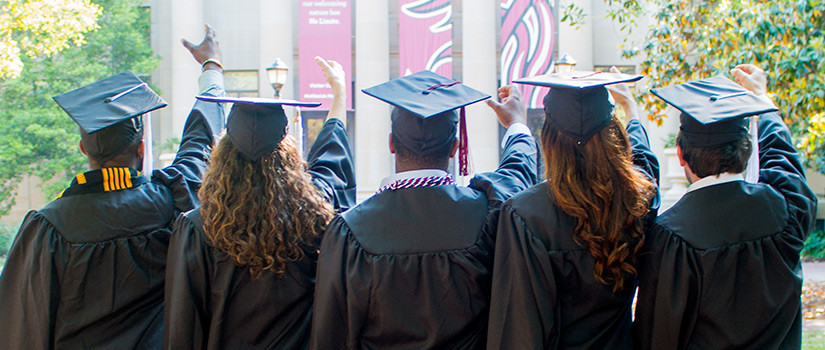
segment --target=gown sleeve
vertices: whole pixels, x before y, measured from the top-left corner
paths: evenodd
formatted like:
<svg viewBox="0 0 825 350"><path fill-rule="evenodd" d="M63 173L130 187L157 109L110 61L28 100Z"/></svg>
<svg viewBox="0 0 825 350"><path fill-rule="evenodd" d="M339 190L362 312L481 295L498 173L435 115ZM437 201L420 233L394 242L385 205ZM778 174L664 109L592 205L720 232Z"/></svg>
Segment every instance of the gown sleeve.
<svg viewBox="0 0 825 350"><path fill-rule="evenodd" d="M197 196L211 151L215 135L223 129L224 113L222 106L218 103L202 101L198 100L193 107L185 123L180 146L172 165L153 172L152 179L172 189L175 207L180 212L188 211L200 205Z"/></svg>
<svg viewBox="0 0 825 350"><path fill-rule="evenodd" d="M0 336L4 348L13 349L53 349L56 317L60 297L61 266L65 266L67 255L60 236L46 219L36 211L31 211L26 217L11 248L0 279Z"/></svg>
<svg viewBox="0 0 825 350"><path fill-rule="evenodd" d="M337 212L343 212L355 205L356 195L356 185L353 158L345 128L343 122L335 118L330 118L323 126L311 148L308 155L308 171L311 175L316 186L327 200L332 204Z"/></svg>
<svg viewBox="0 0 825 350"><path fill-rule="evenodd" d="M799 155L793 145L789 131L779 115L775 112L761 115L758 123L760 172L758 181L776 189L786 199L792 228L791 234L803 242L814 227L817 198L807 184L803 168L799 160Z"/></svg>
<svg viewBox="0 0 825 350"><path fill-rule="evenodd" d="M187 216L193 213L179 216L174 226L168 251L164 297L165 327L164 339L165 349L203 349L209 336L209 327L211 323L211 314L208 306L210 291L209 267L212 266L211 256L202 234Z"/></svg>
<svg viewBox="0 0 825 350"><path fill-rule="evenodd" d="M660 173L658 159L652 151L650 147L649 139L646 131L639 120L634 119L628 122L626 129L631 147L633 160L633 164L641 171L658 185Z"/></svg>
<svg viewBox="0 0 825 350"><path fill-rule="evenodd" d="M357 243L351 236L349 229L340 215L330 222L322 240L318 263L311 337L310 349L349 349L358 348L358 338L368 310L369 300L355 300L356 296L369 296L372 282L371 269L367 264Z"/></svg>
<svg viewBox="0 0 825 350"><path fill-rule="evenodd" d="M499 218L492 281L492 287L488 334L487 349L553 349L558 348L560 320L559 308L551 259L543 243L534 237L521 218L509 205L504 204Z"/></svg>
<svg viewBox="0 0 825 350"><path fill-rule="evenodd" d="M521 134L516 134L509 137L506 142L498 169L493 172L482 173L473 177L470 182L470 187L486 193L489 203L495 208L499 207L502 203L514 195L538 182L538 150L535 139L531 135Z"/></svg>
<svg viewBox="0 0 825 350"><path fill-rule="evenodd" d="M701 264L697 255L687 244L667 231L663 226L655 225L646 235L648 242L639 255L638 266L640 287L638 291L634 323L634 343L638 349L681 349L687 347L699 312L698 303L701 298L702 283Z"/></svg>

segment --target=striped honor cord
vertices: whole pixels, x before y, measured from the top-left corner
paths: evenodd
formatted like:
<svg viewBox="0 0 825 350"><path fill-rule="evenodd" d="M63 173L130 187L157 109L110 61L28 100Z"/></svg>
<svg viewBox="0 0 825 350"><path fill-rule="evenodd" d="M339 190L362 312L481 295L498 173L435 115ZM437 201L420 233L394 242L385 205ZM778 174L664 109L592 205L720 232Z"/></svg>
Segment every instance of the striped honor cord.
<svg viewBox="0 0 825 350"><path fill-rule="evenodd" d="M392 190L412 188L423 187L431 187L455 184L454 180L451 175L447 174L446 176L431 176L397 180L379 189L377 193L380 193L386 190Z"/></svg>

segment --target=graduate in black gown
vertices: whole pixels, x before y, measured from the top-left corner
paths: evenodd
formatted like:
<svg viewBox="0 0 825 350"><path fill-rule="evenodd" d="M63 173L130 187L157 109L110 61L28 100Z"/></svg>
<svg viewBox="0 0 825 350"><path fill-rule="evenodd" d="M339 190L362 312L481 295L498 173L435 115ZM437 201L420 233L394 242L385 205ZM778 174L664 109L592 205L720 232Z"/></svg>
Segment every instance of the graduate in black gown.
<svg viewBox="0 0 825 350"><path fill-rule="evenodd" d="M799 254L814 222L817 199L808 186L788 129L767 96L765 72L753 65L742 65L731 71L742 86L722 76L654 90L655 94L682 111L680 132L677 138L677 150L690 185L686 194L672 207L660 216L648 237L644 254L640 255L639 290L634 331L641 349L799 349L801 345L801 295L802 275ZM752 147L758 147L758 182L745 181L744 173ZM758 144L751 144L746 116L758 115Z"/></svg>
<svg viewBox="0 0 825 350"><path fill-rule="evenodd" d="M545 119L540 138L547 180L515 196L502 206L495 250L488 344L487 349L628 349L632 347L631 324L631 306L636 286L635 259L645 237L645 225L655 217L658 206L656 186L659 174L658 161L651 151L647 134L639 120L640 112L626 84L616 84L637 80L642 77L622 74L614 67L610 73L577 73L526 78L517 82L551 87L544 99ZM629 119L625 127L613 113L613 106L608 99L608 89Z"/></svg>
<svg viewBox="0 0 825 350"><path fill-rule="evenodd" d="M287 119L281 105L297 103L292 101L227 99L235 102L227 123L227 133L216 148L199 195L203 206L179 217L170 245L167 271L165 347L169 349L302 349L308 347L312 313L317 253L320 236L336 209L345 210L355 203L355 175L344 123L346 116L346 88L343 69L337 62L316 58L335 94L327 119L309 153L308 165L300 158L294 138L286 136Z"/></svg>
<svg viewBox="0 0 825 350"><path fill-rule="evenodd" d="M148 180L140 174L144 150L142 114L166 105L164 101L131 72L124 72L59 96L54 99L80 126L80 149L87 156L92 170L78 175L59 197L42 208L28 213L13 244L0 280L0 347L7 349L146 349L163 347L163 295L167 248L173 223L178 213L190 210L198 204L196 194L210 154L213 137L223 126L223 109L217 103L197 102L186 120L179 150L171 166L154 171ZM199 82L202 94L223 94L223 77L219 63L205 63ZM200 46L188 46L199 63L208 55L219 62L220 52L211 29L207 29L207 37Z"/></svg>
<svg viewBox="0 0 825 350"><path fill-rule="evenodd" d="M479 174L472 179L469 187L457 186L447 172L449 159L460 147L455 135L459 114L455 109L489 97L479 92L426 70L365 90L368 94L393 104L390 149L396 156L396 174L385 179L379 193L334 219L325 233L320 252L311 348L316 349L482 349L486 339L488 302L497 209L503 201L537 181L537 147L526 125L526 110L517 89L510 86L499 89L503 103L488 101L507 130L499 168L494 172ZM466 141L466 133L462 131L459 138Z"/></svg>

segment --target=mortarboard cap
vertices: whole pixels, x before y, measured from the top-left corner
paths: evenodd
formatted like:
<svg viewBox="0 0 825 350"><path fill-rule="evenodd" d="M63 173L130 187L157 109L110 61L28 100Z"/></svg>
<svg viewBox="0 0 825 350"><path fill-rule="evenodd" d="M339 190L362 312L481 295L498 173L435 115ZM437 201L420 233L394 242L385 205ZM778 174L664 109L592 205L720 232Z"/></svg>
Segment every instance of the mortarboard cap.
<svg viewBox="0 0 825 350"><path fill-rule="evenodd" d="M692 147L707 147L737 140L748 134L748 122L743 118L751 116L778 110L768 98L763 96L757 96L735 82L723 76L714 77L651 90L652 93L681 111L680 122L680 128L686 145Z"/></svg>
<svg viewBox="0 0 825 350"><path fill-rule="evenodd" d="M580 144L584 143L608 124L612 118L613 105L610 101L608 92L605 86L611 84L633 82L640 80L643 76L620 73L574 71L574 72L549 74L513 80L517 83L549 87L549 91L544 98L544 108L547 121Z"/></svg>
<svg viewBox="0 0 825 350"><path fill-rule="evenodd" d="M81 127L81 140L87 153L102 165L136 142L143 133L142 121L137 117L154 110L166 106L166 102L159 96L144 82L131 72L126 71L54 97L55 102Z"/></svg>
<svg viewBox="0 0 825 350"><path fill-rule="evenodd" d="M118 123L166 106L166 102L132 72L126 71L57 96L53 97L55 101L85 132L90 134Z"/></svg>
<svg viewBox="0 0 825 350"><path fill-rule="evenodd" d="M230 97L196 96L197 99L212 102L232 102L233 106L227 118L227 135L234 146L248 159L255 160L275 150L286 134L286 129L288 121L282 106L287 105L293 106L318 107L320 103L298 101L283 99L272 99L252 97Z"/></svg>
<svg viewBox="0 0 825 350"><path fill-rule="evenodd" d="M460 120L459 151L460 171L462 175L467 175L467 139L465 117L463 107L486 99L490 96L453 80L429 71L422 71L362 90L364 93L388 103L396 107L391 114L393 138L415 153L423 155L454 141L456 133L456 125ZM453 110L461 108L461 112L458 116Z"/></svg>

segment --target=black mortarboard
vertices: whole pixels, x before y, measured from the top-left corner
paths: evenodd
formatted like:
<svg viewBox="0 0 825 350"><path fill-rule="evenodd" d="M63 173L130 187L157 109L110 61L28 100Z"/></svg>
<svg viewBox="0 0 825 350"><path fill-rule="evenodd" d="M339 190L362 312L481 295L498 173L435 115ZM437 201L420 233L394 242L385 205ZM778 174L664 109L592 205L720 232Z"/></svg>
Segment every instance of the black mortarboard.
<svg viewBox="0 0 825 350"><path fill-rule="evenodd" d="M57 96L53 97L55 101L85 132L90 134L118 123L166 106L166 102L132 72L126 71Z"/></svg>
<svg viewBox="0 0 825 350"><path fill-rule="evenodd" d="M125 148L134 143L142 133L142 122L138 117L146 113L166 106L166 102L159 96L144 82L131 72L127 71L54 97L55 102L81 127L82 141L87 153L102 164L121 153Z"/></svg>
<svg viewBox="0 0 825 350"><path fill-rule="evenodd" d="M227 135L234 146L246 157L251 160L255 160L275 150L286 134L286 129L288 121L282 106L285 105L311 107L318 107L320 103L298 101L283 99L273 99L250 97L231 97L197 96L197 99L213 102L232 102L233 106L227 118Z"/></svg>
<svg viewBox="0 0 825 350"><path fill-rule="evenodd" d="M463 107L486 99L490 96L453 80L429 71L421 71L416 73L362 90L367 94L395 106L391 115L393 140L397 140L407 148L420 155L426 154L453 141L456 134L456 124L460 122L460 133L459 137L460 147L459 158L461 175L467 175L467 141L465 116ZM454 110L462 108L458 116Z"/></svg>
<svg viewBox="0 0 825 350"><path fill-rule="evenodd" d="M680 129L686 146L695 147L707 147L737 140L748 134L748 122L744 118L750 116L778 110L766 96L758 96L731 80L723 76L715 77L651 90L652 93L681 111L680 122Z"/></svg>
<svg viewBox="0 0 825 350"><path fill-rule="evenodd" d="M613 105L610 101L608 92L605 86L611 84L633 82L640 80L643 76L620 73L596 72L576 72L550 74L514 80L515 83L543 86L551 88L544 98L544 108L547 121L580 144L584 143L608 124L612 118Z"/></svg>

